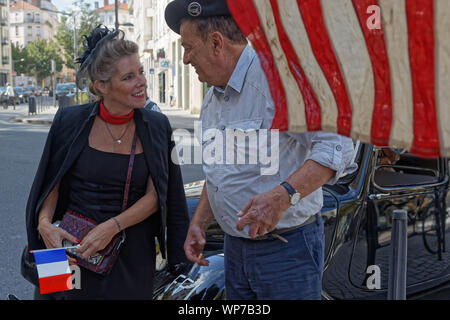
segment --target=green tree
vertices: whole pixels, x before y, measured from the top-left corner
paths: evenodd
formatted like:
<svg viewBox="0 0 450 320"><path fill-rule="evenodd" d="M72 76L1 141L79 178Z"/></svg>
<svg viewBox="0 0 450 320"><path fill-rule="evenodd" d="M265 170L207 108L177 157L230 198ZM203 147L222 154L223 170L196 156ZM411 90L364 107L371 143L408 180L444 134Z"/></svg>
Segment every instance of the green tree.
<svg viewBox="0 0 450 320"><path fill-rule="evenodd" d="M34 76L38 82L51 75L51 60L56 61L56 71L60 73L64 62L59 54L60 50L55 42L44 40L37 40L30 43L25 47L18 47L13 44L12 47L12 58L14 62L14 70L19 74L23 74L29 76Z"/></svg>
<svg viewBox="0 0 450 320"><path fill-rule="evenodd" d="M18 75L21 74L28 74L29 72L31 63L27 54L27 52L23 47L19 46L16 46L13 42L11 48L12 60L16 62L13 63L14 69L14 71L16 71Z"/></svg>
<svg viewBox="0 0 450 320"><path fill-rule="evenodd" d="M39 84L42 79L43 79L51 75L51 61L54 60L56 64L56 71L61 72L64 61L59 54L59 50L55 42L44 40L37 40L28 44L25 48L26 53L29 64L29 70L36 78Z"/></svg>
<svg viewBox="0 0 450 320"><path fill-rule="evenodd" d="M89 35L92 29L96 27L100 24L100 19L98 13L94 10L91 9L91 4L86 2L86 0L77 0L72 3L75 7L79 8L80 12L75 12L77 28L76 27L77 37L77 48L78 46L77 54L78 58L83 52L83 35ZM58 43L64 50L64 57L66 66L70 68L74 68L74 21L73 16L62 16L61 20L61 24L58 29L55 37ZM74 12L69 12L70 14L74 14Z"/></svg>

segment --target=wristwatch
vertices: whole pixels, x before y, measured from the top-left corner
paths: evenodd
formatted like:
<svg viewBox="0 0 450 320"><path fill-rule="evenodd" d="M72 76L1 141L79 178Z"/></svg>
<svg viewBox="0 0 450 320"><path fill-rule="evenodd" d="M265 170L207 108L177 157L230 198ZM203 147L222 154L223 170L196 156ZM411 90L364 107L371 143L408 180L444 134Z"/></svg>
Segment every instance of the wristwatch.
<svg viewBox="0 0 450 320"><path fill-rule="evenodd" d="M301 198L301 194L294 189L290 184L285 181L280 184L280 185L284 187L287 191L289 194L290 198L290 202L291 206L295 206L300 200Z"/></svg>

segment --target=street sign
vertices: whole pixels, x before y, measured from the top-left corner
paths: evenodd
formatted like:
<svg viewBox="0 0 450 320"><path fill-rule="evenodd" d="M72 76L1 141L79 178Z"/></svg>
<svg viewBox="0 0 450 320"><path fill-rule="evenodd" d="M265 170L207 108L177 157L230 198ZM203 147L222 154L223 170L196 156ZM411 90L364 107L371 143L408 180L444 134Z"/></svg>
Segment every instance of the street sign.
<svg viewBox="0 0 450 320"><path fill-rule="evenodd" d="M161 59L160 62L160 68L168 69L170 66L170 60L166 59Z"/></svg>

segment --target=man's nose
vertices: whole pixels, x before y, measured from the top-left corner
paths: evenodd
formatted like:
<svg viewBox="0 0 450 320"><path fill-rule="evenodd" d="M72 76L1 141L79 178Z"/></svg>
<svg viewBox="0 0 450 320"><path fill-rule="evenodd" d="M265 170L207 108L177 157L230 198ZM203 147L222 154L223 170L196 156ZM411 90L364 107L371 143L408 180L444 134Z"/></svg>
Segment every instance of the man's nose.
<svg viewBox="0 0 450 320"><path fill-rule="evenodd" d="M190 64L190 60L189 55L185 52L184 51L183 58L183 63L186 65Z"/></svg>

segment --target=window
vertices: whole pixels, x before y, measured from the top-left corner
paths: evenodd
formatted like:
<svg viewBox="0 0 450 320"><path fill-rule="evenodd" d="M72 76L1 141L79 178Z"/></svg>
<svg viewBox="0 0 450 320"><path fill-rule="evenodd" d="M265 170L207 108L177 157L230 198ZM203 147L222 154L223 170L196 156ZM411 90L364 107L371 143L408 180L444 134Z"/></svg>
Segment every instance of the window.
<svg viewBox="0 0 450 320"><path fill-rule="evenodd" d="M27 28L28 32L27 34L28 36L32 36L32 26L28 26Z"/></svg>
<svg viewBox="0 0 450 320"><path fill-rule="evenodd" d="M18 36L19 36L19 28L16 24L15 29L15 35Z"/></svg>

